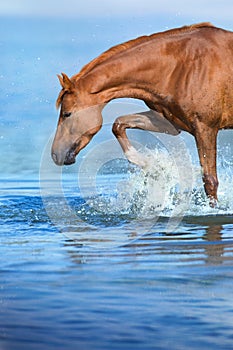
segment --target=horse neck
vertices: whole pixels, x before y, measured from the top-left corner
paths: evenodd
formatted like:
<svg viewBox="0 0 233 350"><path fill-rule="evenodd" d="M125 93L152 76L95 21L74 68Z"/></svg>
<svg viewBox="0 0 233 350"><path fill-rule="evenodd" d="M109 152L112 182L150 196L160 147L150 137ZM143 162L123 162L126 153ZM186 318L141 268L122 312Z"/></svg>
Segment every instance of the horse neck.
<svg viewBox="0 0 233 350"><path fill-rule="evenodd" d="M146 101L150 101L154 94L155 85L151 86L149 79L144 79L140 63L136 59L132 60L127 54L118 59L113 59L102 63L80 78L82 87L81 89L87 92L99 103L107 103L111 100L118 98L125 98L123 97L140 99Z"/></svg>

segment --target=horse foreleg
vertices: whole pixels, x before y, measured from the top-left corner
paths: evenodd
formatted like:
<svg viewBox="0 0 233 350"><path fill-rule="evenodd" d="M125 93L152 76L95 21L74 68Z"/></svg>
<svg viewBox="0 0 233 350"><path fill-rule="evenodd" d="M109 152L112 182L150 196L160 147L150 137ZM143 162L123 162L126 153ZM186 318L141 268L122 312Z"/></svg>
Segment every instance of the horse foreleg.
<svg viewBox="0 0 233 350"><path fill-rule="evenodd" d="M152 110L145 112L127 115L119 117L114 122L112 130L114 134L119 142L128 160L140 166L144 167L146 164L146 159L133 147L128 138L126 133L126 129L131 128L136 128L150 131L166 133L174 135L180 134L178 130L170 123L164 118L162 114Z"/></svg>
<svg viewBox="0 0 233 350"><path fill-rule="evenodd" d="M215 207L217 202L217 196L218 182L216 166L216 160L217 134L218 130L209 127L203 124L199 124L201 125L197 125L195 137L198 150L199 157L203 172L203 179L205 191L210 201L210 206Z"/></svg>
<svg viewBox="0 0 233 350"><path fill-rule="evenodd" d="M113 133L117 139L120 144L127 159L131 162L140 166L140 167L144 167L146 165L146 161L143 157L133 146L129 140L126 133L126 129L129 128L137 128L139 127L139 123L141 123L141 127L143 121L139 122L139 115L135 114L133 115L128 115L120 117L117 118L114 123L112 129Z"/></svg>

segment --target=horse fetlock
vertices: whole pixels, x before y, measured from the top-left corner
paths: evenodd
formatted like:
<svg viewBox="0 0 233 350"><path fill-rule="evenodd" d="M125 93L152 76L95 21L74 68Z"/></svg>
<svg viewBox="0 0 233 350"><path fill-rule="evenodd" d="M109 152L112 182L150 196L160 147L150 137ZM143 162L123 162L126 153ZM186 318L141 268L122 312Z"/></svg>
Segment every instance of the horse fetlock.
<svg viewBox="0 0 233 350"><path fill-rule="evenodd" d="M212 175L205 175L205 173L203 177L204 183L205 191L208 197L217 200L217 193L218 185L218 181L217 177L216 177Z"/></svg>
<svg viewBox="0 0 233 350"><path fill-rule="evenodd" d="M132 145L125 153L126 156L129 161L143 168L144 167L147 165L147 161L145 157L144 158L142 154L140 154Z"/></svg>

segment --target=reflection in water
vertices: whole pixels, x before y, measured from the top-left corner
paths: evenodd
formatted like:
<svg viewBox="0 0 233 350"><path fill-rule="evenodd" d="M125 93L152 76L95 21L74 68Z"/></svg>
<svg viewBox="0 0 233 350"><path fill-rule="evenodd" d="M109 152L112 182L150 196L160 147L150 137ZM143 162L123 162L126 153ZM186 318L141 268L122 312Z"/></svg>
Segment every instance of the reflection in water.
<svg viewBox="0 0 233 350"><path fill-rule="evenodd" d="M69 248L68 251L73 262L80 264L91 262L103 258L103 259L110 258L122 263L133 262L148 261L144 259L151 259L151 262L158 262L158 264L165 262L169 264L198 265L205 265L212 266L226 264L229 259L229 254L233 254L233 244L232 240L223 240L222 233L224 230L224 225L211 225L206 227L199 227L197 230L203 234L195 236L195 231L188 234L183 232L185 227L180 227L180 232L175 234L165 234L151 233L139 238L134 241L119 247L104 248L88 246L88 239L86 239L86 245L80 244L79 240L67 240L65 245ZM137 232L133 236L137 237Z"/></svg>
<svg viewBox="0 0 233 350"><path fill-rule="evenodd" d="M223 263L225 258L224 257L224 249L228 248L224 246L224 242L220 242L222 241L222 237L221 232L223 228L221 225L216 225L212 226L209 226L206 230L206 232L204 236L203 235L203 240L207 240L208 244L205 244L206 264L214 265L218 265Z"/></svg>

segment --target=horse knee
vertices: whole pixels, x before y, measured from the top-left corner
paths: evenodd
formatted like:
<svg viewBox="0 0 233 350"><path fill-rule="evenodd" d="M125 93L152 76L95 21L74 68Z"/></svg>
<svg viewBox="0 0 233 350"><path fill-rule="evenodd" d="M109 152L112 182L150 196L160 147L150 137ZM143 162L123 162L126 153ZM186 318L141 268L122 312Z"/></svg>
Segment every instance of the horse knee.
<svg viewBox="0 0 233 350"><path fill-rule="evenodd" d="M116 137L120 136L125 129L125 125L122 122L121 118L119 116L114 122L112 127L112 131Z"/></svg>

